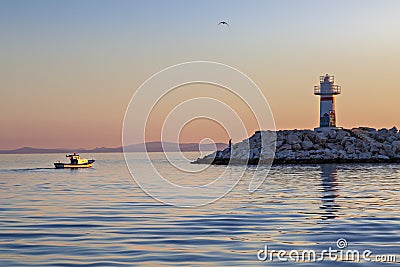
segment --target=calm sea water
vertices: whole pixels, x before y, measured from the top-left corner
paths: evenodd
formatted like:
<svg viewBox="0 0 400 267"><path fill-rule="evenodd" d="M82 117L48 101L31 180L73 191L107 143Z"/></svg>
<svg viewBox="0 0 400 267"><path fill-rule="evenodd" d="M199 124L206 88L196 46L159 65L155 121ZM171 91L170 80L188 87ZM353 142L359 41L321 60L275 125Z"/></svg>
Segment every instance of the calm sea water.
<svg viewBox="0 0 400 267"><path fill-rule="evenodd" d="M121 154L93 154L96 162L91 170L57 170L52 168L52 161L63 159L64 155L52 154L37 155L0 155L0 266L7 266L232 266L277 266L300 265L296 262L268 261L259 261L256 253L267 245L271 250L316 250L337 249L336 241L340 238L345 238L349 244L346 249L371 250L374 255L394 255L400 262L400 165L308 165L294 166L274 166L261 188L253 194L248 193L246 181L240 182L236 188L225 197L212 204L197 208L181 208L165 205L146 195L132 180ZM391 263L363 262L359 263L325 260L317 263L305 262L300 266L395 266ZM169 163L158 154L153 154L157 166L162 168ZM224 166L212 166L207 169L208 176L219 173ZM254 170L250 168L246 174L253 174ZM145 155L138 153L138 160Z"/></svg>

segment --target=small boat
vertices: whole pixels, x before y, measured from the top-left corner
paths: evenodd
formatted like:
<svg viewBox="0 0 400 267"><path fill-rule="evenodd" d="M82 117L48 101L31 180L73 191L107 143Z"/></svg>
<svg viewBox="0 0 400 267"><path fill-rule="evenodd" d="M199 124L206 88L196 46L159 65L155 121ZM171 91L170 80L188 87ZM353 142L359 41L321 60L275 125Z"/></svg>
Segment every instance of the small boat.
<svg viewBox="0 0 400 267"><path fill-rule="evenodd" d="M62 163L59 161L54 163L55 168L59 169L66 168L88 168L92 167L92 163L96 161L92 159L91 160L80 158L81 157L77 154L75 153L72 155L65 155L70 159L70 163Z"/></svg>

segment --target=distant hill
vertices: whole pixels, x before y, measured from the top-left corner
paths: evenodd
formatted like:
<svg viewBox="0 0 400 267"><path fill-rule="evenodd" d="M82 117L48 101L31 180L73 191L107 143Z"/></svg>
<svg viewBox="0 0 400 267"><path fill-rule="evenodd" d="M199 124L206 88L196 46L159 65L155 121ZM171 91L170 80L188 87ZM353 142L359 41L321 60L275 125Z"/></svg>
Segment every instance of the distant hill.
<svg viewBox="0 0 400 267"><path fill-rule="evenodd" d="M58 153L71 153L75 152L80 153L110 153L121 152L123 151L122 147L109 148L103 147L92 149L77 149L55 148L48 149L42 148L22 147L24 148L20 148L12 150L0 150L0 154L35 154ZM177 143L165 142L149 142L145 144L145 145L148 152L177 152L179 151ZM183 143L179 145L180 150L184 152L194 152L199 151L199 144L195 143ZM145 150L143 144L135 144L124 147L126 152L144 152ZM214 151L214 145L212 144L201 144L201 151ZM227 144L221 143L216 143L217 150L220 150L226 148Z"/></svg>

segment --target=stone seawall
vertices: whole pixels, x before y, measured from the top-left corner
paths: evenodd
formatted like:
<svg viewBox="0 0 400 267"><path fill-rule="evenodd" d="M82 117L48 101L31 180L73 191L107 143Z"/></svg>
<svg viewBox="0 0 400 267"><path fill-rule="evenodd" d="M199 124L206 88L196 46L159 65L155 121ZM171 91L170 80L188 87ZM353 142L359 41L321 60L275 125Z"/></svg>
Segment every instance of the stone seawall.
<svg viewBox="0 0 400 267"><path fill-rule="evenodd" d="M194 163L228 164L229 162L239 164L256 164L261 163L288 164L329 163L373 163L377 162L400 163L400 133L396 127L389 129L376 129L365 127L358 128L333 130L318 132L311 130L283 130L274 132L272 131L258 131L250 137L223 150L215 152L202 158L197 159Z"/></svg>

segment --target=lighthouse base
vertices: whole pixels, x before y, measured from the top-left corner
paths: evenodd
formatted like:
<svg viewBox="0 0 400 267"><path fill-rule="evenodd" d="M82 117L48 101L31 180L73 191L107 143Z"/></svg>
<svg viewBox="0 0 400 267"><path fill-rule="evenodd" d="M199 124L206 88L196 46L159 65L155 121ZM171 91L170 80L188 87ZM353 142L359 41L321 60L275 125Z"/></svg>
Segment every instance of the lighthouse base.
<svg viewBox="0 0 400 267"><path fill-rule="evenodd" d="M318 127L313 129L315 130L313 131L320 132L324 132L334 130L341 130L344 128L340 127Z"/></svg>

